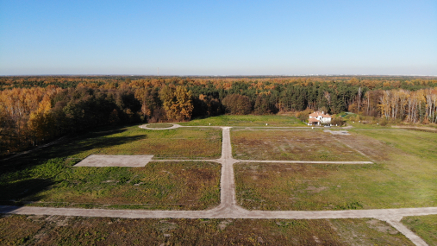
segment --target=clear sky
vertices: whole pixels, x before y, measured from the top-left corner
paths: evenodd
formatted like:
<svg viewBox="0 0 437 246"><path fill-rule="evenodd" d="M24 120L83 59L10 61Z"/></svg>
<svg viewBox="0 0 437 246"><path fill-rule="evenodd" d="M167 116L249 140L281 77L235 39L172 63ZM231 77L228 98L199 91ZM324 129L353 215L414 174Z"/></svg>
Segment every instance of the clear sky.
<svg viewBox="0 0 437 246"><path fill-rule="evenodd" d="M437 75L437 0L319 0L243 1L235 0L169 1L163 0L145 1L102 1L96 0L52 1L0 0L0 75L81 74L119 74L156 75L159 67L160 75L290 75L325 74Z"/></svg>

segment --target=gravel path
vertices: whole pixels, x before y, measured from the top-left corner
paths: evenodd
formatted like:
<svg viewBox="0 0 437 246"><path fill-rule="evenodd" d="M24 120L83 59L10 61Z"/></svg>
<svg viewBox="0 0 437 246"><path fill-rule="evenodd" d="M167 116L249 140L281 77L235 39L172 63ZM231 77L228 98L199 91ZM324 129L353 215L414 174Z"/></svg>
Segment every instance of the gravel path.
<svg viewBox="0 0 437 246"><path fill-rule="evenodd" d="M391 225L417 245L427 245L423 240L403 225L400 221L404 216L419 216L437 214L437 207L386 209L352 210L318 211L270 211L248 210L244 209L237 204L235 189L234 170L233 165L238 162L259 162L292 163L341 164L372 164L372 162L346 162L292 161L237 160L232 157L232 149L230 137L230 127L221 127L223 131L222 150L222 155L220 159L210 160L195 160L198 161L214 161L222 164L221 177L221 204L213 209L197 211L161 210L122 210L100 209L63 208L43 207L32 207L0 206L0 213L15 214L51 215L68 216L101 217L134 218L138 219L147 218L185 218L194 219L201 218L268 219L330 219L353 218L373 218L385 221ZM158 160L161 161L193 161L191 160ZM182 126L174 125L174 127L164 129L173 129ZM149 130L165 130L163 129L151 128Z"/></svg>
<svg viewBox="0 0 437 246"><path fill-rule="evenodd" d="M215 219L213 218L254 219L335 219L358 218L373 218L389 222L399 222L404 216L422 216L426 215L437 214L437 207L410 208L388 209L350 210L304 211L273 211L247 210L242 208L235 204L229 205L222 203L218 207L208 210L191 211L177 210L155 210L103 209L65 208L43 207L33 207L27 206L23 207L11 206L0 206L0 213L17 214L52 215L67 216L98 217L137 218L188 218L193 219L206 218Z"/></svg>
<svg viewBox="0 0 437 246"><path fill-rule="evenodd" d="M141 125L138 127L143 129L150 130L163 130L176 129L180 127L182 126L178 124L174 124L170 127L164 128L151 128L147 127L147 124L143 125Z"/></svg>

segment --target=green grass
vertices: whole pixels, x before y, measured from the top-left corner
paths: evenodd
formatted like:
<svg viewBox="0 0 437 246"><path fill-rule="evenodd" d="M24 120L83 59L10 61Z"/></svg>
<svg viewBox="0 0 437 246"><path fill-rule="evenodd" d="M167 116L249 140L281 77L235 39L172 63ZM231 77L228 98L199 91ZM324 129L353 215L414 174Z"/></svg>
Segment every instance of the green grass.
<svg viewBox="0 0 437 246"><path fill-rule="evenodd" d="M190 210L210 208L219 204L220 200L220 165L215 163L199 162L151 163L143 168L109 167L96 168L92 167L72 167L73 162L59 158L50 160L43 164L24 170L18 174L4 175L0 184L2 195L2 200L14 200L18 202L37 201L31 205L43 206L102 208L132 208L155 209L181 209Z"/></svg>
<svg viewBox="0 0 437 246"><path fill-rule="evenodd" d="M147 124L147 127L150 128L169 128L173 126L173 124L167 123L150 123L152 124Z"/></svg>
<svg viewBox="0 0 437 246"><path fill-rule="evenodd" d="M195 119L189 122L184 123L180 123L180 125L193 126L235 126L242 127L246 126L255 127L287 127L306 126L306 124L302 122L294 116L270 115L222 115L201 119ZM265 126L267 122L268 126Z"/></svg>
<svg viewBox="0 0 437 246"><path fill-rule="evenodd" d="M402 223L406 225L407 227L419 236L426 242L430 245L437 245L437 215L430 215L426 216L419 216L405 217L402 219Z"/></svg>
<svg viewBox="0 0 437 246"><path fill-rule="evenodd" d="M89 134L88 137L61 147L63 149L73 149L80 145L82 151L69 156L73 158L84 158L89 155L94 154L137 155L154 155L154 157L173 157L171 158L184 157L190 158L205 157L212 158L219 157L221 153L221 131L218 129L210 129L182 128L158 131L150 130L145 130L135 126L124 129L117 133L101 135L97 134Z"/></svg>
<svg viewBox="0 0 437 246"><path fill-rule="evenodd" d="M351 131L360 134L373 138L380 141L386 145L393 147L407 154L415 156L421 159L428 160L437 160L437 134L435 133L401 129L393 129L381 131L375 130L366 130L352 129Z"/></svg>
<svg viewBox="0 0 437 246"><path fill-rule="evenodd" d="M437 206L437 149L437 134L416 131L402 130L355 130L351 136L341 136L341 140L346 142L375 160L378 164L366 165L307 165L299 164L236 164L235 169L238 202L244 207L250 209L279 210L319 210L342 209L366 209L416 207Z"/></svg>
<svg viewBox="0 0 437 246"><path fill-rule="evenodd" d="M221 153L221 131L217 129L177 129L160 131L146 130L135 127L113 129L103 128L97 131L67 139L60 144L55 145L0 163L0 203L7 204L22 203L27 200L40 202L32 204L39 206L116 207L125 208L204 209L219 203L219 190L220 168L219 164L203 163L149 163L145 168L126 168L118 167L96 168L85 167L73 168L74 164L91 154L131 154L154 155L154 158L212 158L219 157Z"/></svg>
<svg viewBox="0 0 437 246"><path fill-rule="evenodd" d="M5 245L412 245L410 241L399 233L392 232L393 229L384 222L366 219L328 220L280 220L214 219L127 219L105 218L91 218L52 216L33 216L13 215L15 216L0 217L0 244Z"/></svg>
<svg viewBox="0 0 437 246"><path fill-rule="evenodd" d="M235 158L249 160L290 160L313 161L369 161L369 159L356 151L348 147L336 139L332 134L324 132L318 129L278 130L258 130L234 129L231 133L231 140L233 148L233 154Z"/></svg>

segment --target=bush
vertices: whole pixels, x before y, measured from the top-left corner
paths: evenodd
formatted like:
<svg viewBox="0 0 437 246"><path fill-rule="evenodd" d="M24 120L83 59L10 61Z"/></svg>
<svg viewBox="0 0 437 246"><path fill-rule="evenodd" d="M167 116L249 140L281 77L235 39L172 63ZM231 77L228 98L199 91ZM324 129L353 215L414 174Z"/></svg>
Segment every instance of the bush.
<svg viewBox="0 0 437 246"><path fill-rule="evenodd" d="M332 118L331 123L333 125L342 126L344 125L346 121L341 117L335 117L337 118Z"/></svg>
<svg viewBox="0 0 437 246"><path fill-rule="evenodd" d="M306 109L306 110L296 113L296 117L303 122L308 122L309 116L309 115L314 111L310 109Z"/></svg>
<svg viewBox="0 0 437 246"><path fill-rule="evenodd" d="M384 118L378 123L382 126L386 126L388 124L388 120L385 118Z"/></svg>
<svg viewBox="0 0 437 246"><path fill-rule="evenodd" d="M227 112L236 115L246 115L250 113L252 108L249 97L242 95L237 94L233 94L225 97L222 101L222 103L225 107Z"/></svg>

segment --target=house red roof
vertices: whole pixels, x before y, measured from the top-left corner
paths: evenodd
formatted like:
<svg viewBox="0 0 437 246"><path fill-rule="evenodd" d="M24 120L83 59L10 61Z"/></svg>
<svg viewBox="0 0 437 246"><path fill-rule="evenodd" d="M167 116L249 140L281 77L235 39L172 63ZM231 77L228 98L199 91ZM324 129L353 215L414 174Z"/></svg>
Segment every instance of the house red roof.
<svg viewBox="0 0 437 246"><path fill-rule="evenodd" d="M330 118L332 117L328 114L324 114L324 112L317 111L312 113L308 116L312 117L317 118L315 117L322 116L324 118Z"/></svg>

